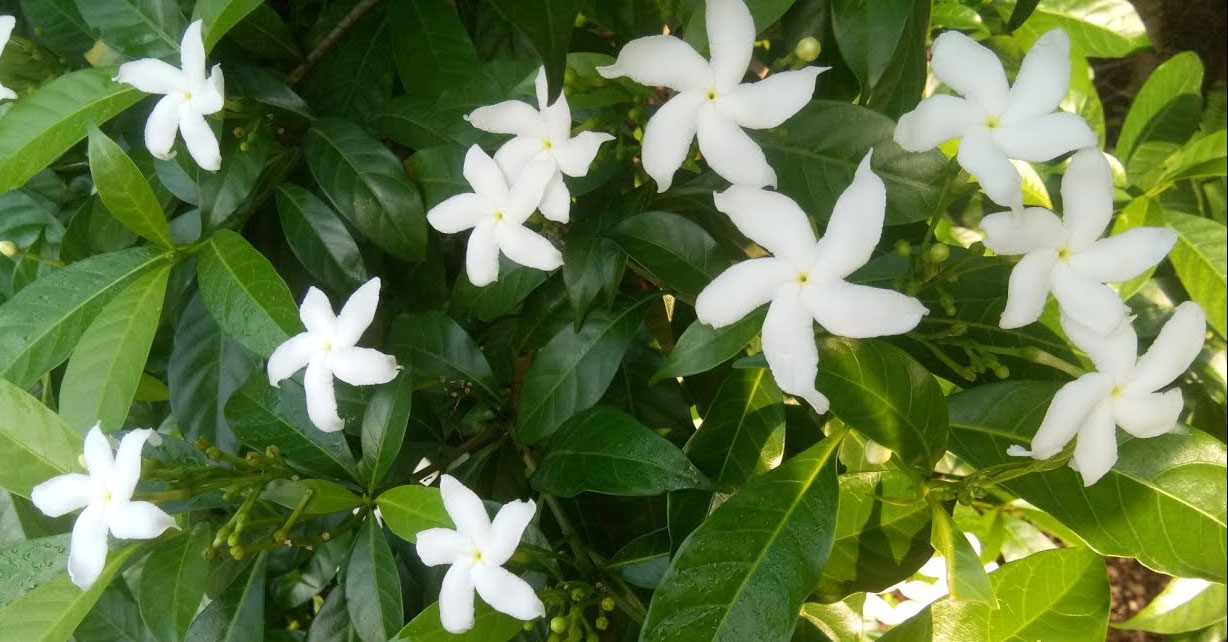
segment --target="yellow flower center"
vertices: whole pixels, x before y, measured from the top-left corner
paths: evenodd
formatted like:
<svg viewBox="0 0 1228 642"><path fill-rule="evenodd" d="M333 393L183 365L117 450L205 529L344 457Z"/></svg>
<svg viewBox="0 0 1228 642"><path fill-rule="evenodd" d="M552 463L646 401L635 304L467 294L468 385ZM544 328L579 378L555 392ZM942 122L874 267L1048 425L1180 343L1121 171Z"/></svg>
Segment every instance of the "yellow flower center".
<svg viewBox="0 0 1228 642"><path fill-rule="evenodd" d="M494 219L497 221L502 221L504 218L504 213L501 211L497 210L494 214Z"/></svg>
<svg viewBox="0 0 1228 642"><path fill-rule="evenodd" d="M804 272L800 272L796 277L796 281L800 284L804 285L809 282L809 277L808 273Z"/></svg>
<svg viewBox="0 0 1228 642"><path fill-rule="evenodd" d="M1069 261L1072 257L1073 253L1069 246L1064 246L1058 250L1057 257L1058 261L1064 262Z"/></svg>
<svg viewBox="0 0 1228 642"><path fill-rule="evenodd" d="M474 563L480 562L484 556L480 550L475 550L472 554L472 559Z"/></svg>
<svg viewBox="0 0 1228 642"><path fill-rule="evenodd" d="M1111 391L1111 398L1118 399L1124 395L1124 389L1119 385L1115 385Z"/></svg>
<svg viewBox="0 0 1228 642"><path fill-rule="evenodd" d="M718 95L716 90L711 88L705 91L705 96L707 100L712 101L716 99Z"/></svg>
<svg viewBox="0 0 1228 642"><path fill-rule="evenodd" d="M545 139L542 143L543 149L548 151L553 149L553 144L551 140Z"/></svg>
<svg viewBox="0 0 1228 642"><path fill-rule="evenodd" d="M330 352L332 348L332 346L331 342L327 341L322 345L322 350L325 352Z"/></svg>
<svg viewBox="0 0 1228 642"><path fill-rule="evenodd" d="M100 498L103 503L110 503L112 500L112 492L108 489L102 491Z"/></svg>
<svg viewBox="0 0 1228 642"><path fill-rule="evenodd" d="M1001 121L999 117L995 115L990 115L985 117L984 121L985 127L992 129L999 127L1001 125Z"/></svg>

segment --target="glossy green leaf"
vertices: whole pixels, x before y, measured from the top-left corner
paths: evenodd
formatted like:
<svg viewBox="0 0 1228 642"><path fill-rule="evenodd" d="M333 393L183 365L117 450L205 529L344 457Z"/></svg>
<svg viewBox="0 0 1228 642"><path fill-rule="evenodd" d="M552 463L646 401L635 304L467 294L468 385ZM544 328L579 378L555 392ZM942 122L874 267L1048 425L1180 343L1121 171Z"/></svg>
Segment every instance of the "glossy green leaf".
<svg viewBox="0 0 1228 642"><path fill-rule="evenodd" d="M263 3L263 0L199 0L195 5L192 16L192 21L202 20L204 29L203 40L207 51L211 51L225 34Z"/></svg>
<svg viewBox="0 0 1228 642"><path fill-rule="evenodd" d="M1224 582L1228 543L1227 472L1224 444L1196 429L1188 434L1169 434L1147 439L1133 439L1119 433L1118 461L1098 483L1086 488L1076 471L1064 468L1031 474L1002 483L1006 489L1056 518L1101 554L1136 558L1150 568L1177 576ZM1029 443L1059 385L1051 383L1013 382L981 386L950 397L951 450L970 464L981 468L1017 460L1006 455L1007 447Z"/></svg>
<svg viewBox="0 0 1228 642"><path fill-rule="evenodd" d="M1100 58L1118 58L1126 56L1150 45L1143 22L1129 0L1042 0L1027 21L1016 33L1027 31L1039 34L1054 28L1063 28L1070 37L1073 49L1085 56Z"/></svg>
<svg viewBox="0 0 1228 642"><path fill-rule="evenodd" d="M234 217L250 210L255 203L248 200L269 160L272 143L272 134L269 128L260 127L241 139L230 135L223 136L220 141L221 165L217 171L207 171L197 165L182 142L176 144L176 156L170 160L155 160L155 170L162 183L181 200L199 206L202 225L206 231L222 227Z"/></svg>
<svg viewBox="0 0 1228 642"><path fill-rule="evenodd" d="M642 642L745 641L748 637L759 640L787 640L794 629L802 603L818 579L833 542L838 497L836 462L840 437L830 437L773 470L755 478L724 502L685 540L654 594L641 635Z"/></svg>
<svg viewBox="0 0 1228 642"><path fill-rule="evenodd" d="M352 625L363 642L385 642L395 635L403 621L400 581L390 547L377 520L373 516L368 516L358 533L350 557L345 579L348 611Z"/></svg>
<svg viewBox="0 0 1228 642"><path fill-rule="evenodd" d="M998 608L993 588L978 555L961 529L957 526L949 513L938 502L931 502L932 527L930 541L935 552L943 557L947 574L946 580L949 594L953 600L964 602L973 602L987 605L991 608Z"/></svg>
<svg viewBox="0 0 1228 642"><path fill-rule="evenodd" d="M106 589L73 634L73 639L77 642L96 642L117 640L125 642L153 642L153 638L148 633L137 604L127 584L123 582L112 582Z"/></svg>
<svg viewBox="0 0 1228 642"><path fill-rule="evenodd" d="M868 94L879 81L891 60L903 32L912 0L832 0L831 5L832 27L842 56L861 84L863 94Z"/></svg>
<svg viewBox="0 0 1228 642"><path fill-rule="evenodd" d="M1013 31L1021 26L1031 15L1039 3L1039 0L1018 0L1012 10L1006 26L1007 31Z"/></svg>
<svg viewBox="0 0 1228 642"><path fill-rule="evenodd" d="M692 299L729 264L728 258L718 249L714 240L700 225L680 215L667 212L647 212L621 221L612 231L612 236L619 246L659 284Z"/></svg>
<svg viewBox="0 0 1228 642"><path fill-rule="evenodd" d="M171 267L166 264L146 273L121 292L106 305L82 335L70 359L60 387L59 412L71 428L83 434L98 422L106 433L122 429L140 381L160 320Z"/></svg>
<svg viewBox="0 0 1228 642"><path fill-rule="evenodd" d="M417 533L432 528L456 528L445 510L439 488L416 485L404 485L387 490L375 500L386 525L394 534L411 543L415 542Z"/></svg>
<svg viewBox="0 0 1228 642"><path fill-rule="evenodd" d="M671 545L669 530L662 528L637 537L620 549L603 565L603 569L616 574L631 585L652 590L658 586L670 563Z"/></svg>
<svg viewBox="0 0 1228 642"><path fill-rule="evenodd" d="M328 52L313 69L302 86L303 96L322 114L362 122L379 110L381 105L390 98L396 81L396 64L392 55L393 30L388 19L388 4L367 12L349 27L335 48ZM340 19L344 12L338 12L333 19Z"/></svg>
<svg viewBox="0 0 1228 642"><path fill-rule="evenodd" d="M114 578L131 556L142 547L135 545L108 554L106 563L94 584L87 590L83 590L72 583L66 572L34 588L0 609L0 630L7 639L29 642L66 642L89 612Z"/></svg>
<svg viewBox="0 0 1228 642"><path fill-rule="evenodd" d="M492 401L499 400L501 396L490 367L481 349L462 327L442 312L438 311L401 315L394 320L388 342L394 353L407 355L409 362L406 366L433 378L461 379L472 383Z"/></svg>
<svg viewBox="0 0 1228 642"><path fill-rule="evenodd" d="M905 15L901 32L885 67L873 88L866 105L890 117L898 119L901 115L915 109L923 97L928 76L927 62L932 8L932 3L924 0L910 0L905 4L901 2L900 9Z"/></svg>
<svg viewBox="0 0 1228 642"><path fill-rule="evenodd" d="M78 458L83 451L83 440L81 435L71 430L60 418L37 399L7 381L0 379L0 459L6 464L0 467L0 487L9 492L27 498L34 486L52 477L79 470Z"/></svg>
<svg viewBox="0 0 1228 642"><path fill-rule="evenodd" d="M21 13L38 34L37 40L61 55L65 55L71 60L80 60L80 56L90 49L95 39L78 11L74 0L21 0Z"/></svg>
<svg viewBox="0 0 1228 642"><path fill-rule="evenodd" d="M292 510L297 509L310 490L311 496L303 506L303 515L317 515L351 511L363 504L362 498L337 483L322 479L300 479L298 480L276 480L265 487L261 494L261 499L271 501Z"/></svg>
<svg viewBox="0 0 1228 642"><path fill-rule="evenodd" d="M396 3L389 8L389 19L392 29L395 61L402 84L410 94L436 99L444 90L464 84L477 73L479 65L478 55L453 6L445 0L418 0L414 2Z"/></svg>
<svg viewBox="0 0 1228 642"><path fill-rule="evenodd" d="M419 95L398 96L381 106L368 120L368 125L385 137L415 150L428 150L432 148L459 146L461 158L468 146L482 142L497 143L498 138L475 128L462 118L469 113L464 107L448 107L436 105L434 101ZM419 163L424 162L425 158L419 158ZM428 206L433 204L428 197Z"/></svg>
<svg viewBox="0 0 1228 642"><path fill-rule="evenodd" d="M470 282L466 273L462 273L457 279L452 298L453 303L450 309L462 318L470 316L486 322L508 314L519 305L538 287L547 280L549 273L535 268L520 265L501 255L499 261L500 265L498 278L494 283L481 287L475 286Z"/></svg>
<svg viewBox="0 0 1228 642"><path fill-rule="evenodd" d="M1221 129L1214 132L1194 138L1175 152L1164 161L1161 174L1157 181L1157 186L1150 189L1154 193L1160 191L1179 181L1195 179L1224 177L1228 172L1228 130Z"/></svg>
<svg viewBox="0 0 1228 642"><path fill-rule="evenodd" d="M266 553L261 552L239 572L212 602L208 604L192 622L184 640L188 642L258 642L264 639L266 569L267 563Z"/></svg>
<svg viewBox="0 0 1228 642"><path fill-rule="evenodd" d="M1203 74L1203 66L1197 54L1190 52L1183 52L1171 58L1154 70L1137 93L1125 118L1116 144L1115 155L1128 167L1136 146L1157 139L1179 146L1197 127L1197 116L1201 109L1201 89Z"/></svg>
<svg viewBox="0 0 1228 642"><path fill-rule="evenodd" d="M442 628L437 601L426 607L393 638L393 642L506 642L522 631L522 622L510 616L498 612L479 600L475 600L474 627L461 634L449 633Z"/></svg>
<svg viewBox="0 0 1228 642"><path fill-rule="evenodd" d="M4 578L4 582L0 584L0 608L34 588L50 580L66 568L71 534L65 534L31 538L12 543L0 549L0 577Z"/></svg>
<svg viewBox="0 0 1228 642"><path fill-rule="evenodd" d="M90 171L101 199L113 216L134 233L168 248L173 246L167 221L157 197L139 168L117 144L96 127L91 127L89 135L89 153Z"/></svg>
<svg viewBox="0 0 1228 642"><path fill-rule="evenodd" d="M698 468L711 478L720 491L731 492L756 475L776 465L783 456L785 413L782 394L767 368L731 370L713 397L700 427L686 444L685 451Z"/></svg>
<svg viewBox="0 0 1228 642"><path fill-rule="evenodd" d="M305 268L326 287L339 292L350 291L357 288L369 278L359 248L342 221L331 208L307 189L288 183L276 187L276 200L280 222L288 245Z"/></svg>
<svg viewBox="0 0 1228 642"><path fill-rule="evenodd" d="M708 371L741 353L746 346L760 332L766 312L764 307L731 324L718 329L698 321L692 322L678 339L662 366L652 377L653 381L695 374Z"/></svg>
<svg viewBox="0 0 1228 642"><path fill-rule="evenodd" d="M224 332L257 355L268 357L282 343L302 330L297 309L289 289L268 260L239 235L228 230L219 230L201 251L197 271L201 297L212 315Z"/></svg>
<svg viewBox="0 0 1228 642"><path fill-rule="evenodd" d="M425 257L426 237L426 221L421 198L415 186L410 183L400 162L389 150L354 124L337 119L322 119L315 122L305 137L304 151L308 166L319 185L336 210L344 216L370 241L391 254L407 260L420 261Z"/></svg>
<svg viewBox="0 0 1228 642"><path fill-rule="evenodd" d="M138 600L141 615L158 642L175 642L182 640L197 611L204 593L210 564L203 553L212 541L209 526L201 522L188 532L158 543L152 548L140 577Z"/></svg>
<svg viewBox="0 0 1228 642"><path fill-rule="evenodd" d="M178 54L181 39L188 23L175 0L76 0L77 7L86 23L111 47L133 58L167 58Z"/></svg>
<svg viewBox="0 0 1228 642"><path fill-rule="evenodd" d="M395 380L377 388L368 402L363 416L361 432L362 457L359 463L359 474L367 481L367 491L373 491L391 468L402 448L413 404L414 380L409 370L401 372Z"/></svg>
<svg viewBox="0 0 1228 642"><path fill-rule="evenodd" d="M1112 628L1169 634L1190 632L1203 629L1225 620L1224 607L1228 594L1223 584L1197 579L1175 578L1144 607L1124 622L1110 622Z"/></svg>
<svg viewBox="0 0 1228 642"><path fill-rule="evenodd" d="M355 642L358 638L350 623L345 593L345 584L339 584L330 590L312 621L307 634L307 642Z"/></svg>
<svg viewBox="0 0 1228 642"><path fill-rule="evenodd" d="M1221 337L1228 336L1228 316L1226 300L1228 289L1228 234L1224 224L1213 220L1177 212L1165 212L1169 225L1178 233L1178 240L1169 257L1183 285L1193 300L1200 304L1207 315L1208 323Z"/></svg>
<svg viewBox="0 0 1228 642"><path fill-rule="evenodd" d="M548 97L551 104L563 90L563 78L569 44L580 5L579 0L488 0L488 5L500 17L522 32L539 54L545 66L549 89Z"/></svg>
<svg viewBox="0 0 1228 642"><path fill-rule="evenodd" d="M603 204L592 211L584 212L572 219L566 242L561 249L564 263L562 269L563 280L573 312L573 322L578 327L594 303L604 291L606 304L614 297L625 272L627 256L615 241L602 235L605 228L618 219L620 212L612 212ZM624 202L637 209L639 200L627 195Z"/></svg>
<svg viewBox="0 0 1228 642"><path fill-rule="evenodd" d="M299 61L303 56L301 48L290 28L271 5L265 3L259 5L243 20L236 24L229 33L231 40L244 49L260 56L291 63Z"/></svg>

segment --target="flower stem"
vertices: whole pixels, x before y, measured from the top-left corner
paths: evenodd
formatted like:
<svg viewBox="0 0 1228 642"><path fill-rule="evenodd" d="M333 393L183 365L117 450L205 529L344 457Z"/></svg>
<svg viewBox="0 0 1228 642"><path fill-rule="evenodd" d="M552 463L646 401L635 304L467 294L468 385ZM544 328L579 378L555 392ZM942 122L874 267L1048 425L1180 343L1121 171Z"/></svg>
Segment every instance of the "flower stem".
<svg viewBox="0 0 1228 642"><path fill-rule="evenodd" d="M576 560L577 568L585 573L595 570L590 555L561 506L553 495L541 493L542 498L550 509L565 538L573 550ZM522 451L523 460L528 468L529 475L538 467L535 459L529 449L525 447Z"/></svg>
<svg viewBox="0 0 1228 642"><path fill-rule="evenodd" d="M299 82L316 63L337 44L350 28L380 1L378 0L361 0L307 56L304 61L293 70L286 78L286 85L292 87Z"/></svg>
<svg viewBox="0 0 1228 642"><path fill-rule="evenodd" d="M1082 377L1086 373L1082 368L1057 357L1046 351L1033 347L1015 348L978 344L977 348L985 352L1009 356L1013 356L1042 365L1048 366L1063 372L1075 378Z"/></svg>

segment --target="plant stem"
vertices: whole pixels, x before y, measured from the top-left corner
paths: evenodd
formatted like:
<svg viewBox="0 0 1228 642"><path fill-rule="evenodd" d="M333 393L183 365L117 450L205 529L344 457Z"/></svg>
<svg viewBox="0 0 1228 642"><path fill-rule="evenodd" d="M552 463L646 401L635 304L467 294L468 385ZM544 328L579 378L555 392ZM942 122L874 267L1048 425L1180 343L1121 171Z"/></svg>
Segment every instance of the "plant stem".
<svg viewBox="0 0 1228 642"><path fill-rule="evenodd" d="M559 527L575 554L577 568L585 573L595 570L589 552L578 536L573 526L555 497L543 492L541 496L551 510ZM537 467L537 463L529 449L522 449L522 456L530 475Z"/></svg>
<svg viewBox="0 0 1228 642"><path fill-rule="evenodd" d="M315 64L329 51L337 44L350 28L380 1L378 0L362 0L343 18L307 56L304 61L289 74L286 79L286 85L292 87L298 83Z"/></svg>
<svg viewBox="0 0 1228 642"><path fill-rule="evenodd" d="M978 344L977 349L991 353L1018 357L1041 365L1045 365L1061 371L1075 378L1083 376L1086 372L1079 367L1038 348L1011 348Z"/></svg>

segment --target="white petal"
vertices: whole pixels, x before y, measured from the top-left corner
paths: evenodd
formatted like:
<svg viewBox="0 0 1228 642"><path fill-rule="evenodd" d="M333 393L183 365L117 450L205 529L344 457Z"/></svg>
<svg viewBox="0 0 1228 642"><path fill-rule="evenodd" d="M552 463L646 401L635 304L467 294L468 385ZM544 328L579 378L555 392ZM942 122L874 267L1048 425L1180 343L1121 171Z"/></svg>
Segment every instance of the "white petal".
<svg viewBox="0 0 1228 642"><path fill-rule="evenodd" d="M571 203L571 196L561 173L556 172L555 176L551 180L543 194L539 209L545 218L561 223L568 223Z"/></svg>
<svg viewBox="0 0 1228 642"><path fill-rule="evenodd" d="M540 158L529 163L517 176L511 187L507 201L503 205L504 218L509 223L519 224L527 220L538 207L547 186L558 170L554 162L550 159Z"/></svg>
<svg viewBox="0 0 1228 642"><path fill-rule="evenodd" d="M477 145L473 145L468 149L463 166L463 174L476 193L493 205L506 202L508 192L507 185L504 175L497 164Z"/></svg>
<svg viewBox="0 0 1228 642"><path fill-rule="evenodd" d="M193 89L191 103L194 110L203 115L212 114L222 110L224 106L224 77L220 65L214 65L208 80L201 85Z"/></svg>
<svg viewBox="0 0 1228 642"><path fill-rule="evenodd" d="M440 475L440 490L445 509L457 528L457 532L476 541L484 541L490 530L490 521L481 499L469 489L449 474Z"/></svg>
<svg viewBox="0 0 1228 642"><path fill-rule="evenodd" d="M88 506L80 515L74 525L71 536L68 563L68 572L73 583L83 590L88 589L100 575L105 565L107 552L107 536L108 530L106 512L103 503L96 503Z"/></svg>
<svg viewBox="0 0 1228 642"><path fill-rule="evenodd" d="M114 463L113 452L109 440L101 430L100 425L96 424L88 432L84 440L84 456L85 464L91 478L98 482L108 484L113 475Z"/></svg>
<svg viewBox="0 0 1228 642"><path fill-rule="evenodd" d="M14 100L18 98L18 94L14 91L6 87L0 82L0 100Z"/></svg>
<svg viewBox="0 0 1228 642"><path fill-rule="evenodd" d="M466 254L466 269L468 278L473 285L480 287L493 283L498 278L499 268L499 248L495 233L497 224L492 221L483 221L476 226L468 239Z"/></svg>
<svg viewBox="0 0 1228 642"><path fill-rule="evenodd" d="M1197 303L1186 302L1179 305L1145 354L1139 359L1126 390L1130 394L1138 394L1156 391L1172 382L1185 371L1197 356L1205 340L1206 324L1205 313Z"/></svg>
<svg viewBox="0 0 1228 642"><path fill-rule="evenodd" d="M1067 93L1071 74L1070 41L1065 31L1057 27L1039 37L1026 55L1014 83L1008 94L1008 107L1002 115L1003 121L1010 123L1051 112L1056 109Z"/></svg>
<svg viewBox="0 0 1228 642"><path fill-rule="evenodd" d="M700 150L708 164L719 176L732 183L759 187L776 185L777 177L759 146L732 120L724 116L711 101L699 105L696 134Z"/></svg>
<svg viewBox="0 0 1228 642"><path fill-rule="evenodd" d="M717 328L736 322L771 300L782 284L792 281L797 277L796 270L785 261L774 258L758 258L739 262L724 271L705 287L698 296L695 307L697 318L702 322Z"/></svg>
<svg viewBox="0 0 1228 642"><path fill-rule="evenodd" d="M338 415L332 374L327 365L325 357L321 355L316 357L308 364L304 377L304 387L309 418L318 429L325 432L336 432L343 428L344 422Z"/></svg>
<svg viewBox="0 0 1228 642"><path fill-rule="evenodd" d="M1063 224L1066 228L1071 246L1075 249L1081 249L1091 244L1102 236L1113 214L1113 190L1111 169L1103 153L1095 148L1079 150L1072 157L1061 182L1061 190L1063 205Z"/></svg>
<svg viewBox="0 0 1228 642"><path fill-rule="evenodd" d="M714 203L717 210L727 215L742 234L779 258L790 263L799 270L807 270L814 259L816 240L808 218L796 202L783 194L745 185L734 185L724 191L713 194Z"/></svg>
<svg viewBox="0 0 1228 642"><path fill-rule="evenodd" d="M814 335L812 315L801 302L797 286L787 286L773 299L766 316L761 335L763 352L774 378L781 389L785 393L803 398L820 414L825 413L829 406L828 400L815 389L815 381L818 371L818 353Z"/></svg>
<svg viewBox="0 0 1228 642"><path fill-rule="evenodd" d="M33 504L43 513L49 517L57 517L82 508L98 497L100 488L93 482L89 476L77 473L71 473L54 477L37 485L32 489L30 497Z"/></svg>
<svg viewBox="0 0 1228 642"><path fill-rule="evenodd" d="M479 595L494 609L518 619L528 621L544 616L544 606L531 586L522 579L499 567L480 563L472 569L472 581Z"/></svg>
<svg viewBox="0 0 1228 642"><path fill-rule="evenodd" d="M553 148L553 154L561 171L569 176L580 177L586 175L602 143L615 139L612 135L603 132L585 131L564 142L555 144Z"/></svg>
<svg viewBox="0 0 1228 642"><path fill-rule="evenodd" d="M447 571L441 585L439 597L439 607L441 623L445 630L453 634L460 634L472 628L474 623L474 587L471 575L472 567L465 564L454 564Z"/></svg>
<svg viewBox="0 0 1228 642"><path fill-rule="evenodd" d="M358 386L383 384L395 378L398 372L398 365L394 357L370 348L350 347L335 348L329 355L327 364L334 376L351 385Z"/></svg>
<svg viewBox="0 0 1228 642"><path fill-rule="evenodd" d="M277 387L280 382L308 365L313 357L321 348L320 341L309 333L304 332L292 337L277 347L268 360L267 371L270 385Z"/></svg>
<svg viewBox="0 0 1228 642"><path fill-rule="evenodd" d="M1077 433L1094 406L1106 398L1113 385L1112 377L1102 373L1089 373L1063 386L1055 395L1037 432L1030 443L1035 459L1046 459L1055 455L1062 450Z"/></svg>
<svg viewBox="0 0 1228 642"><path fill-rule="evenodd" d="M1128 317L1129 309L1120 299L1119 295L1108 286L1075 272L1067 263L1058 262L1052 271L1052 291L1060 306L1063 313L1068 315L1075 321L1102 335L1106 335L1116 330Z"/></svg>
<svg viewBox="0 0 1228 642"><path fill-rule="evenodd" d="M471 552L471 543L454 530L443 528L433 528L416 533L415 537L417 554L425 566L435 566L454 563L462 556Z"/></svg>
<svg viewBox="0 0 1228 642"><path fill-rule="evenodd" d="M1013 269L1008 282L1008 298L1000 320L1000 327L1007 329L1022 327L1036 321L1042 314L1045 302L1052 285L1052 275L1056 260L1057 253L1052 250L1043 249L1029 252L1016 265Z"/></svg>
<svg viewBox="0 0 1228 642"><path fill-rule="evenodd" d="M914 110L900 116L894 135L894 141L906 150L916 152L928 151L951 139L960 137L972 126L982 124L984 116L978 107L965 99L950 95L938 94L922 100Z"/></svg>
<svg viewBox="0 0 1228 642"><path fill-rule="evenodd" d="M1137 356L1137 336L1131 324L1123 324L1108 335L1102 335L1072 319L1068 314L1060 314L1060 320L1062 328L1072 343L1088 355L1099 371L1110 375L1119 381L1125 379L1134 367Z"/></svg>
<svg viewBox="0 0 1228 642"><path fill-rule="evenodd" d="M335 330L336 324L336 318L331 303L326 295L316 287L312 286L308 290L300 306L299 315L301 320L309 333L324 337L331 337Z"/></svg>
<svg viewBox="0 0 1228 642"><path fill-rule="evenodd" d="M120 539L151 539L160 535L169 528L177 528L174 519L155 505L146 501L126 502L112 502L107 511L108 524L112 535Z"/></svg>
<svg viewBox="0 0 1228 642"><path fill-rule="evenodd" d="M712 75L708 63L686 42L676 37L660 35L638 38L625 45L619 52L616 62L612 65L596 68L599 74L606 78L628 77L640 84L648 86L664 86L680 91L708 89L712 83Z"/></svg>
<svg viewBox="0 0 1228 642"><path fill-rule="evenodd" d="M145 93L160 94L169 94L182 92L186 88L190 86L180 70L162 60L149 58L126 63L120 66L114 80L117 82L130 85Z"/></svg>
<svg viewBox="0 0 1228 642"><path fill-rule="evenodd" d="M1094 406L1079 430L1072 464L1077 467L1086 487L1097 482L1103 475L1109 471L1117 459L1117 447L1115 426L1113 418L1111 399L1104 399Z"/></svg>
<svg viewBox="0 0 1228 642"><path fill-rule="evenodd" d="M964 34L954 31L947 31L935 38L932 47L931 67L934 74L944 83L965 97L974 100L984 110L992 114L1000 114L1005 109L1008 91L1007 79L999 58L989 49L979 44Z"/></svg>
<svg viewBox="0 0 1228 642"><path fill-rule="evenodd" d="M121 440L116 452L113 471L109 486L113 502L125 502L130 500L140 477L143 446L150 437L154 431L149 429L137 429L129 432Z"/></svg>
<svg viewBox="0 0 1228 642"><path fill-rule="evenodd" d="M500 510L491 524L490 532L482 550L484 564L501 567L512 556L519 544L525 529L536 513L536 505L532 500L526 501L515 500L504 505Z"/></svg>
<svg viewBox="0 0 1228 642"><path fill-rule="evenodd" d="M1155 227L1137 227L1098 241L1073 255L1070 261L1072 269L1094 280L1104 283L1115 283L1130 280L1161 261L1169 252L1177 240L1177 234L1171 229Z"/></svg>
<svg viewBox="0 0 1228 642"><path fill-rule="evenodd" d="M465 193L453 196L439 203L428 212L427 217L428 221L433 228L442 233L453 234L476 226L480 221L485 220L493 216L494 211L486 199L474 193Z"/></svg>
<svg viewBox="0 0 1228 642"><path fill-rule="evenodd" d="M957 159L962 168L976 178L982 189L992 200L1000 205L1014 209L1022 208L1021 177L1002 149L995 141L987 128L980 126L974 126L967 131L960 142Z"/></svg>
<svg viewBox="0 0 1228 642"><path fill-rule="evenodd" d="M544 66L540 66L534 80L535 93L539 109L543 111L548 107L548 92L549 94L548 80Z"/></svg>
<svg viewBox="0 0 1228 642"><path fill-rule="evenodd" d="M818 243L818 254L812 270L815 277L842 279L866 263L870 258L880 238L885 214L886 196L884 183L871 169L871 151L863 157L851 183L838 198L824 234Z"/></svg>
<svg viewBox="0 0 1228 642"><path fill-rule="evenodd" d="M751 59L756 33L754 22L749 10L742 0L705 0L706 23L712 70L717 87L722 91L728 91L740 83L746 73Z"/></svg>
<svg viewBox="0 0 1228 642"><path fill-rule="evenodd" d="M181 67L193 86L205 81L206 57L202 35L202 20L196 20L188 26L182 37L180 49L181 61Z"/></svg>
<svg viewBox="0 0 1228 642"><path fill-rule="evenodd" d="M212 130L202 115L193 110L189 104L185 103L179 108L179 127L189 153L198 166L208 171L216 171L220 169L221 161L220 151L218 142Z"/></svg>
<svg viewBox="0 0 1228 642"><path fill-rule="evenodd" d="M851 284L843 281L832 281L802 288L804 301L818 323L833 335L854 338L862 338L897 335L913 330L928 310L916 299L893 290Z"/></svg>
<svg viewBox="0 0 1228 642"><path fill-rule="evenodd" d="M521 225L508 224L496 225L495 233L499 248L507 257L518 264L546 271L554 270L562 265L562 255L548 239Z"/></svg>
<svg viewBox="0 0 1228 642"><path fill-rule="evenodd" d="M1177 427L1178 420L1183 407L1183 398L1180 389L1174 389L1161 393L1150 393L1140 396L1124 395L1114 400L1113 407L1115 421L1120 427L1136 437L1147 438L1167 433Z"/></svg>
<svg viewBox="0 0 1228 642"><path fill-rule="evenodd" d="M980 226L985 233L984 245L999 255L1012 255L1023 254L1038 249L1059 249L1066 239L1066 232L1061 220L1051 211L1036 206L1017 211L1010 211L991 214L982 219Z"/></svg>
<svg viewBox="0 0 1228 642"><path fill-rule="evenodd" d="M170 94L159 100L150 114L145 127L145 141L147 148L154 157L164 160L168 160L174 156L172 150L179 126L179 111L182 104L182 98L177 94Z"/></svg>
<svg viewBox="0 0 1228 642"><path fill-rule="evenodd" d="M552 140L558 142L564 141L570 138L572 121L570 110L565 94L561 92L553 104L543 109L541 113L545 127L545 133ZM543 88L544 84L544 71L539 77L543 78ZM545 97L544 91L540 96Z"/></svg>
<svg viewBox="0 0 1228 642"><path fill-rule="evenodd" d="M1005 124L993 130L994 139L1010 158L1032 162L1046 162L1070 151L1098 145L1098 139L1082 117L1072 113L1059 111L1010 124Z"/></svg>
<svg viewBox="0 0 1228 642"><path fill-rule="evenodd" d="M503 144L496 152L493 158L508 181L515 181L523 169L537 158L547 158L554 159L545 146L542 138L516 137Z"/></svg>
<svg viewBox="0 0 1228 642"><path fill-rule="evenodd" d="M336 318L336 324L334 334L334 347L356 344L373 320L378 306L381 283L379 277L374 277L358 288L349 298Z"/></svg>
<svg viewBox="0 0 1228 642"><path fill-rule="evenodd" d="M665 192L672 185L673 176L689 153L691 142L696 134L699 105L707 99L701 92L695 91L680 93L669 100L656 111L645 126L642 144L641 160L644 169L658 184L658 192Z"/></svg>
<svg viewBox="0 0 1228 642"><path fill-rule="evenodd" d="M4 46L7 44L16 25L16 17L9 15L0 16L0 51L2 51Z"/></svg>
<svg viewBox="0 0 1228 642"><path fill-rule="evenodd" d="M812 66L799 70L774 73L759 82L742 84L718 99L717 106L719 111L742 127L753 129L766 129L779 126L805 106L813 95L818 74L829 68Z"/></svg>
<svg viewBox="0 0 1228 642"><path fill-rule="evenodd" d="M499 134L511 134L519 136L540 138L545 133L538 110L523 102L515 100L507 100L494 105L479 107L464 118L477 129Z"/></svg>

